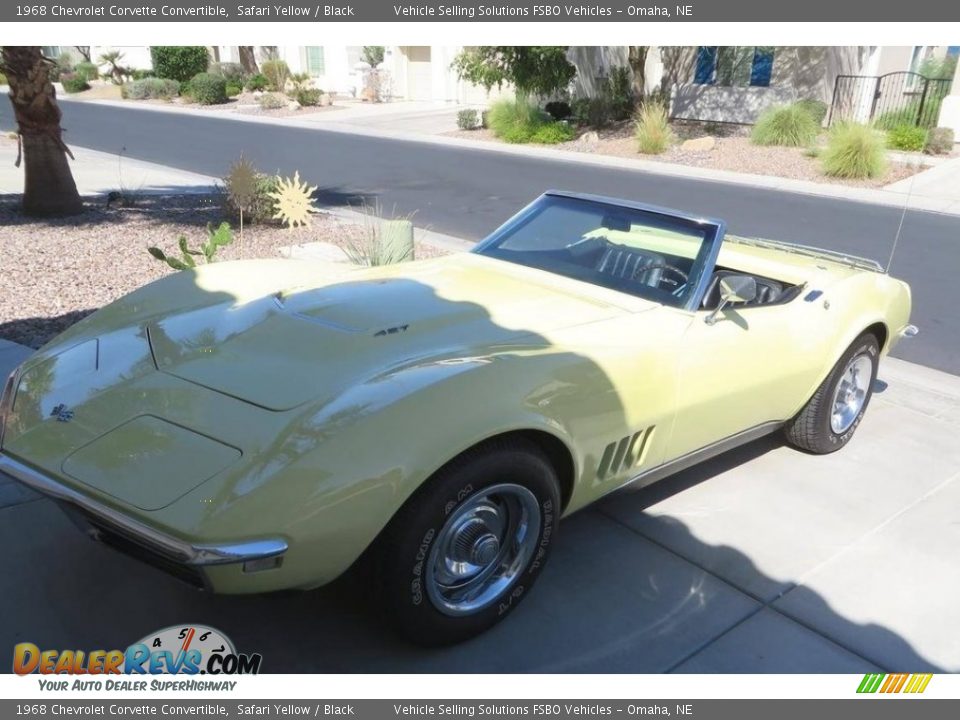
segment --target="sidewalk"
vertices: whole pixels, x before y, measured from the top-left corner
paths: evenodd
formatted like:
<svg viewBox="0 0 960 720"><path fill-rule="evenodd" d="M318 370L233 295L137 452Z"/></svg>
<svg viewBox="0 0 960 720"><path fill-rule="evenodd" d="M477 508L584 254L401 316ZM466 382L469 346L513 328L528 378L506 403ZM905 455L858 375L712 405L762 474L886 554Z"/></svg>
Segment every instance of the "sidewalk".
<svg viewBox="0 0 960 720"><path fill-rule="evenodd" d="M118 192L129 194L179 194L208 193L221 181L214 178L112 154L71 146L74 159L69 163L80 195L96 195ZM19 194L23 192L23 167L16 168L14 164L17 154L17 143L3 137L0 141L0 196L8 194Z"/></svg>
<svg viewBox="0 0 960 720"><path fill-rule="evenodd" d="M426 103L398 111L368 110L352 116L346 115L350 110L283 118L275 118L233 113L216 113L188 108L100 100L74 101L67 99L60 102L85 102L155 112L171 112L210 118L330 131L402 141L466 148L481 151L632 170L659 175L733 184L901 208L955 215L960 215L960 158L945 161L916 176L882 189L862 188L680 165L648 160L573 152L541 146L515 145L429 134L454 129L456 113L461 107L440 108ZM909 193L901 186L912 181L914 189Z"/></svg>
<svg viewBox="0 0 960 720"><path fill-rule="evenodd" d="M842 451L824 457L804 454L782 444L777 435L752 443L637 492L614 495L562 522L552 561L534 592L508 621L467 644L425 652L397 641L358 600L365 592L349 579L315 592L225 597L200 594L157 571L84 539L54 504L0 475L0 543L17 550L0 557L0 573L11 581L0 601L0 646L28 637L46 646L92 647L110 637L118 643L143 634L144 628L213 616L227 634L262 653L272 672L771 672L783 673L950 672L959 671L960 582L954 553L960 538L956 509L960 504L960 378L888 358L881 365L878 390L854 441ZM0 344L0 377L30 351ZM293 637L310 652L289 652ZM97 610L107 606L120 608L107 616Z"/></svg>

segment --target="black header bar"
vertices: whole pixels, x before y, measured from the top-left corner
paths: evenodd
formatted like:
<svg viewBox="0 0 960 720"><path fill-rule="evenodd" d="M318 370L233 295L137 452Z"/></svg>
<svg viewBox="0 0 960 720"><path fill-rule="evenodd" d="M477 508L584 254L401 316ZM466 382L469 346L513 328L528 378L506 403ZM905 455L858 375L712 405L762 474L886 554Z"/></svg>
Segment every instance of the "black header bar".
<svg viewBox="0 0 960 720"><path fill-rule="evenodd" d="M398 0L364 0L321 3L310 2L250 0L224 2L220 0L150 0L105 2L98 0L40 0L33 2L4 2L0 8L0 22L270 22L635 22L949 22L960 21L960 3L941 0L912 0L908 3L885 0L807 0L793 3L764 0L685 0L652 4L622 0L553 4L523 0L417 0L413 2Z"/></svg>

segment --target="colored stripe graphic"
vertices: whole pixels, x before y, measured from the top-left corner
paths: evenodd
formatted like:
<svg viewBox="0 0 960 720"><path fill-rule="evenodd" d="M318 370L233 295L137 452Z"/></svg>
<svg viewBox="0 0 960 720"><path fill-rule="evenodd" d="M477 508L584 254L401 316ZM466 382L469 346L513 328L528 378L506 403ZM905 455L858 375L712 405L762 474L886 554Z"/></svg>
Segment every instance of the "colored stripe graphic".
<svg viewBox="0 0 960 720"><path fill-rule="evenodd" d="M895 673L891 674L879 673L869 673L864 676L859 685L856 692L862 694L870 694L874 693L889 694L903 693L908 694L916 694L923 693L933 676L933 673Z"/></svg>

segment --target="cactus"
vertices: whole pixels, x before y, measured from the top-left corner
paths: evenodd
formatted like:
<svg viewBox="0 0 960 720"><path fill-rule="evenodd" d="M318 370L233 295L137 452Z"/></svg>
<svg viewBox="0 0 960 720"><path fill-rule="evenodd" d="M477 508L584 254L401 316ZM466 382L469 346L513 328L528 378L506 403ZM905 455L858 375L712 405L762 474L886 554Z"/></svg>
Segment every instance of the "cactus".
<svg viewBox="0 0 960 720"><path fill-rule="evenodd" d="M181 256L180 258L168 256L164 251L157 247L149 247L148 252L151 256L165 263L175 270L188 270L196 267L197 262L194 258L203 257L206 263L216 262L216 255L219 249L231 244L234 239L232 231L228 223L223 222L215 230L209 223L207 227L208 236L207 241L196 250L189 248L187 236L181 235L178 239L178 246Z"/></svg>

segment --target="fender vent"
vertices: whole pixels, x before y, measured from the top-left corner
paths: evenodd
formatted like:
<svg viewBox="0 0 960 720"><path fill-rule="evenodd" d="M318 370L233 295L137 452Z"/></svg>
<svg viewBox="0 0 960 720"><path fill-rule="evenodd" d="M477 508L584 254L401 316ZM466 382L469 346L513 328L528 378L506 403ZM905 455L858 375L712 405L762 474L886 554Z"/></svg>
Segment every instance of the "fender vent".
<svg viewBox="0 0 960 720"><path fill-rule="evenodd" d="M597 477L601 480L617 475L639 465L643 460L648 439L656 426L651 426L607 445L602 456L597 472Z"/></svg>

